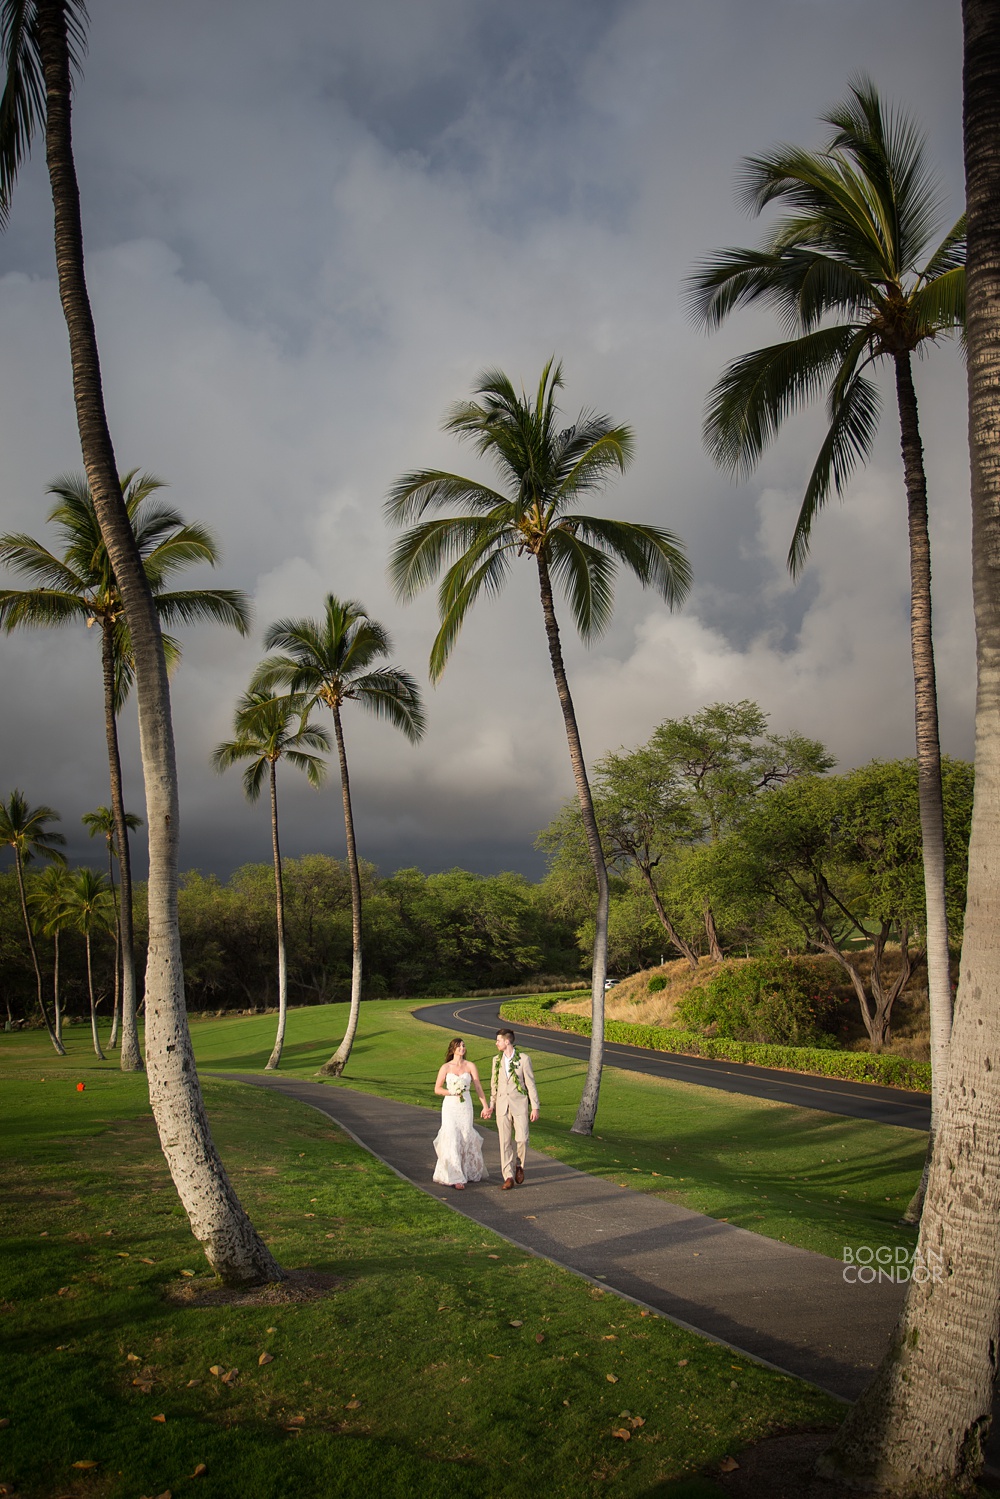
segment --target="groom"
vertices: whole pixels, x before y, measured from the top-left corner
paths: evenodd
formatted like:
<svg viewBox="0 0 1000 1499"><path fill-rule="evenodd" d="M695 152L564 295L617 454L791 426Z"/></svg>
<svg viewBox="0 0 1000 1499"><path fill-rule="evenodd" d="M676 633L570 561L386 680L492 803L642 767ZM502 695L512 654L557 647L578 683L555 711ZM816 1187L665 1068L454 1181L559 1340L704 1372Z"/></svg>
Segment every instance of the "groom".
<svg viewBox="0 0 1000 1499"><path fill-rule="evenodd" d="M524 1162L529 1136L529 1122L537 1122L540 1106L530 1058L521 1054L517 1048L513 1031L504 1028L496 1033L497 1054L492 1064L489 1106L482 1110L482 1117L488 1120L496 1109L503 1181L502 1188L508 1190L524 1181ZM516 1163L512 1133L516 1142Z"/></svg>

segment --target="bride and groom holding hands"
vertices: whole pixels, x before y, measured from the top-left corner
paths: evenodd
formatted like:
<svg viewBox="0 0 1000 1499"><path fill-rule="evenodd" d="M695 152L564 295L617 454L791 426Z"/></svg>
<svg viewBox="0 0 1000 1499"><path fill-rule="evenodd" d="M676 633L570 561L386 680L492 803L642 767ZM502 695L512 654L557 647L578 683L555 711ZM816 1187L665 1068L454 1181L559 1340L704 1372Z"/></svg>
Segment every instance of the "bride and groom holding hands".
<svg viewBox="0 0 1000 1499"><path fill-rule="evenodd" d="M530 1058L519 1053L512 1030L502 1029L496 1033L497 1054L492 1062L489 1100L488 1104L475 1064L467 1059L464 1040L455 1036L449 1044L446 1059L437 1076L434 1093L443 1097L441 1127L433 1143L437 1160L432 1180L462 1191L468 1181L478 1182L490 1176L483 1160L483 1138L473 1126L472 1088L476 1088L482 1107L482 1117L489 1120L496 1111L501 1163L502 1189L509 1190L524 1181L524 1164L530 1124L539 1118L539 1100Z"/></svg>

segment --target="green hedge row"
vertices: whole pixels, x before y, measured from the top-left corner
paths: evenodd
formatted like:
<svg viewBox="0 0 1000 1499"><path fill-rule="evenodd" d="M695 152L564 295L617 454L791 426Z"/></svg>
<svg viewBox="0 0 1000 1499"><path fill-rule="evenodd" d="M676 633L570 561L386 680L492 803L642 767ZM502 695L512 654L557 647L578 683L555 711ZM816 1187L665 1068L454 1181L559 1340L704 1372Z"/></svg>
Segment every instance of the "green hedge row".
<svg viewBox="0 0 1000 1499"><path fill-rule="evenodd" d="M708 1037L691 1032L609 1020L604 1028L607 1041L664 1051L879 1084L929 1093L931 1085L931 1064L894 1056L759 1043ZM553 1013L550 1001L534 999L505 1001L499 1012L507 1021L554 1027L589 1036L592 1022L585 1016Z"/></svg>

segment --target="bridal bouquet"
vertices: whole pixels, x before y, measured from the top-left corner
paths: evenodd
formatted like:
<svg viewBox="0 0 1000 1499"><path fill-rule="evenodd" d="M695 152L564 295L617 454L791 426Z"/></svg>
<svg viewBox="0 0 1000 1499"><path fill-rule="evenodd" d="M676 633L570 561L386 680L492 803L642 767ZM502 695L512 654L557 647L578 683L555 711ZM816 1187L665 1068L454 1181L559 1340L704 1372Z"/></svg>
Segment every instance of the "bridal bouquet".
<svg viewBox="0 0 1000 1499"><path fill-rule="evenodd" d="M471 1089L471 1079L469 1074L448 1074L446 1080L446 1086L450 1095L460 1098Z"/></svg>

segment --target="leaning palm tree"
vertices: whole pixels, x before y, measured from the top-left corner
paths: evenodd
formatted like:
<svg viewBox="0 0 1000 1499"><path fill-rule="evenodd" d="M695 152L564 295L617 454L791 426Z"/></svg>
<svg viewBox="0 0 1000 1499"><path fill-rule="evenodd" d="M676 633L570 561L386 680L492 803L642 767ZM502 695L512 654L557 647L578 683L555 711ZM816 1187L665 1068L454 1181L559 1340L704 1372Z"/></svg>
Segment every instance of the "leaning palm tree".
<svg viewBox="0 0 1000 1499"><path fill-rule="evenodd" d="M392 651L388 633L355 600L340 600L331 594L326 597L323 619L281 620L270 627L265 636L265 648L283 653L268 657L259 665L251 684L251 692L266 693L281 685L304 701L306 714L321 702L332 714L339 761L352 910L352 973L350 1009L346 1034L334 1055L318 1070L322 1075L341 1075L349 1058L357 1029L360 1011L363 937L361 885L342 714L344 704L351 702L398 728L413 743L423 735L424 720L417 683L402 667L375 665Z"/></svg>
<svg viewBox="0 0 1000 1499"><path fill-rule="evenodd" d="M48 516L59 538L58 554L30 536L14 532L0 537L0 563L32 581L27 589L0 588L0 626L8 632L20 627L52 626L81 622L99 626L103 669L105 727L116 843L121 872L122 1028L121 1067L126 1071L143 1069L136 1024L137 1000L135 976L129 822L124 806L117 718L135 681L135 657L121 593L103 538L91 492L84 476L64 476L49 488L56 501ZM186 523L176 510L153 496L163 485L156 477L133 470L120 478L126 509L161 624L213 620L247 633L250 607L241 591L224 589L173 589L168 586L177 572L200 561L215 566L219 551L210 533L202 525ZM170 635L162 638L168 668L180 658L180 645Z"/></svg>
<svg viewBox="0 0 1000 1499"><path fill-rule="evenodd" d="M33 877L27 891L27 902L43 935L53 939L53 1027L56 1038L61 1042L63 1014L60 990L60 933L68 925L67 896L71 875L63 864L52 864Z"/></svg>
<svg viewBox="0 0 1000 1499"><path fill-rule="evenodd" d="M117 1043L121 1000L124 986L123 939L123 915L119 904L114 872L115 861L119 856L115 841L116 821L114 810L101 805L93 812L83 814L81 820L91 836L104 836L107 848L109 885L114 906L115 924L114 997L111 1032L109 1038L109 1049L114 1049ZM142 820L137 814L123 813L126 830L135 831L142 825ZM129 901L128 917L131 949L131 901ZM131 897L131 886L129 873L129 894ZM134 981L134 963L131 968Z"/></svg>
<svg viewBox="0 0 1000 1499"><path fill-rule="evenodd" d="M994 1417L1000 1272L1000 1175L996 1168L996 1143L1000 1127L1000 966L997 959L997 911L1000 904L1000 409L1000 0L964 0L965 161L968 202L968 360L972 514L973 592L977 639L976 774L961 969L948 1071L912 1279L888 1352L868 1388L851 1407L823 1469L855 1489L902 1496L973 1493Z"/></svg>
<svg viewBox="0 0 1000 1499"><path fill-rule="evenodd" d="M6 76L0 104L0 229L7 223L16 176L37 130L43 129L54 217L57 282L69 339L75 409L84 465L102 535L121 594L133 648L149 834L149 955L146 974L146 1028L151 1102L164 1154L195 1234L225 1283L251 1285L283 1278L278 1265L245 1214L214 1147L200 1089L186 1015L177 903L178 795L169 688L159 617L123 499L104 403L100 361L86 280L79 192L72 143L72 79L86 47L84 0L0 0L0 51Z"/></svg>
<svg viewBox="0 0 1000 1499"><path fill-rule="evenodd" d="M268 691L249 691L238 701L234 722L235 738L219 745L212 754L212 764L220 771L248 761L243 776L244 793L250 803L258 802L266 776L269 785L276 908L279 1013L276 1039L265 1070L278 1069L284 1044L287 1010L287 973L283 878L278 826L277 765L282 758L305 773L311 785L319 788L326 774L326 764L313 750L329 751L332 745L327 730L307 722L309 707L304 695L276 696Z"/></svg>
<svg viewBox="0 0 1000 1499"><path fill-rule="evenodd" d="M36 979L38 1005L51 1042L59 1055L65 1055L65 1048L53 1029L43 998L42 976L27 903L23 867L35 857L65 863L60 847L67 842L62 835L49 829L48 824L60 820L59 814L46 805L31 809L22 793L15 788L5 801L0 798L0 845L6 845L13 850L17 883L23 920Z"/></svg>
<svg viewBox="0 0 1000 1499"><path fill-rule="evenodd" d="M73 872L66 899L68 924L83 935L85 942L86 966L92 1035L94 1050L100 1060L106 1060L99 1041L92 965L92 936L114 930L115 912L110 886L105 876L87 868L79 868Z"/></svg>
<svg viewBox="0 0 1000 1499"><path fill-rule="evenodd" d="M472 442L480 455L491 459L500 476L501 488L439 470L423 470L403 475L391 489L386 512L395 524L415 522L396 544L389 571L399 597L411 598L445 570L439 593L441 625L429 658L432 679L439 679L466 615L480 594L500 591L513 558L527 554L536 565L547 639L588 846L598 888L592 983L592 1037L587 1077L573 1132L591 1134L598 1104L603 1055L604 990L607 966L608 879L575 714L564 665L553 597L553 579L565 590L578 631L587 642L601 635L612 617L615 568L620 563L673 606L686 596L691 574L680 543L670 532L647 525L572 513L580 497L603 487L612 471L624 472L632 455L633 439L629 427L613 425L609 418L584 411L572 426L560 427L555 397L562 384L561 366L551 360L545 365L534 399L516 392L506 374L493 369L480 376L475 392L481 400L456 404L444 423L444 429ZM458 514L425 520L427 512L457 506Z"/></svg>
<svg viewBox="0 0 1000 1499"><path fill-rule="evenodd" d="M814 520L833 490L843 492L855 467L871 455L880 413L881 398L867 371L886 361L894 374L907 502L911 591L911 644L915 686L916 736L926 904L926 937L933 1069L932 1134L946 1065L952 1010L945 890L945 848L932 620L926 482L911 359L943 335L961 330L965 317L964 214L933 248L940 193L924 158L923 138L904 113L885 110L873 84L863 76L853 81L846 101L823 118L832 128L825 150L816 154L785 145L743 164L741 199L749 212L757 214L776 201L790 206L759 249L725 249L705 261L691 280L691 304L710 327L717 327L737 307L761 302L773 307L794 337L740 357L728 367L708 397L705 438L717 463L738 473L751 471L786 416L826 389L830 424L807 486L790 547L789 566L794 575L805 562Z"/></svg>

